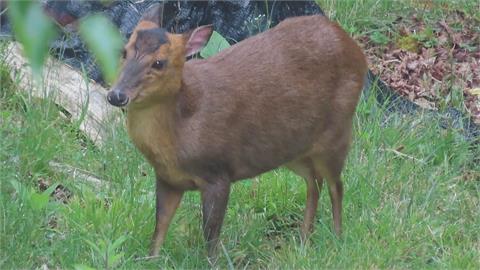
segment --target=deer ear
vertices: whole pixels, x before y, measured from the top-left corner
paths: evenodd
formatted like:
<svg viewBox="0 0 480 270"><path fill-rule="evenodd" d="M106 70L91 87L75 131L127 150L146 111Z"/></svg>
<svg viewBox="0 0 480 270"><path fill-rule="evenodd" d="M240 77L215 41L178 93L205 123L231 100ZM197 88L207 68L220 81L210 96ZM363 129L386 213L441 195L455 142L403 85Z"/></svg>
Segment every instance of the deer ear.
<svg viewBox="0 0 480 270"><path fill-rule="evenodd" d="M160 27L164 26L163 25L163 17L164 7L164 3L162 2L163 3L155 4L153 5L148 8L142 16L140 20L143 21L150 21L156 24Z"/></svg>
<svg viewBox="0 0 480 270"><path fill-rule="evenodd" d="M205 26L201 26L192 31L188 33L184 34L184 38L186 41L187 39L185 49L186 47L185 56L187 57L199 52L206 44L208 41L213 31L213 26L211 25L207 25Z"/></svg>

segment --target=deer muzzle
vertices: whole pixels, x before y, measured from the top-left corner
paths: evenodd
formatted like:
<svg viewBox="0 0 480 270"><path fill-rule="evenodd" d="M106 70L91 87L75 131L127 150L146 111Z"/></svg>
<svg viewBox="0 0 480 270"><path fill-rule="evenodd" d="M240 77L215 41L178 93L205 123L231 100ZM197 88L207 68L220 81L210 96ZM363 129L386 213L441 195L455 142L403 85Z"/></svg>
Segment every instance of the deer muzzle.
<svg viewBox="0 0 480 270"><path fill-rule="evenodd" d="M123 107L127 105L129 102L129 98L124 92L117 89L112 89L107 95L107 100L111 105L119 107Z"/></svg>

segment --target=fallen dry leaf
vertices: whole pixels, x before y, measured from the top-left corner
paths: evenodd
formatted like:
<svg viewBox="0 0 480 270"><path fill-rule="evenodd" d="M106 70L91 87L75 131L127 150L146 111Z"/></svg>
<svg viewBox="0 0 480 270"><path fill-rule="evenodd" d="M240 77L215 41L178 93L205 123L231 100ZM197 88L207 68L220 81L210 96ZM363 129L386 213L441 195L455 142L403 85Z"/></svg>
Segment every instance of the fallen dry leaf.
<svg viewBox="0 0 480 270"><path fill-rule="evenodd" d="M476 88L468 90L467 90L470 94L476 96L480 96L480 88Z"/></svg>
<svg viewBox="0 0 480 270"><path fill-rule="evenodd" d="M479 25L479 21L472 18L467 18L463 12L449 11L448 15L441 21L433 25L427 26L421 17L413 16L409 18L398 18L392 25L394 31L399 34L399 38L384 46L373 43L368 36L359 36L358 40L362 43L371 64L372 70L376 74L396 91L410 100L425 108L435 108L441 99L451 95L451 91L462 91L465 98L464 104L476 123L480 123L480 63L480 36L475 25ZM422 36L417 33L429 33ZM457 25L463 25L460 29Z"/></svg>

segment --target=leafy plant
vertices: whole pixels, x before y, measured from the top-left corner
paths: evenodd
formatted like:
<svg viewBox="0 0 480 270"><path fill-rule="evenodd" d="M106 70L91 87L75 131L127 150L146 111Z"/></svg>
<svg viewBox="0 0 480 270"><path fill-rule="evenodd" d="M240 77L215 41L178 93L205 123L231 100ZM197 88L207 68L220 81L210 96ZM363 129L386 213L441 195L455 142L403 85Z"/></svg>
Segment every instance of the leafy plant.
<svg viewBox="0 0 480 270"><path fill-rule="evenodd" d="M101 239L98 244L96 244L86 238L85 241L100 258L101 258L104 265L105 269L110 269L116 266L124 256L124 252L119 252L115 251L127 240L127 235L122 235L113 242L113 243L109 240ZM82 265L76 265L75 269L92 269L88 267L83 265Z"/></svg>
<svg viewBox="0 0 480 270"><path fill-rule="evenodd" d="M58 184L51 185L48 189L40 193L38 193L32 188L29 189L19 182L14 180L13 179L10 183L21 200L35 211L41 211L46 208L49 203L50 195L53 191L57 188Z"/></svg>
<svg viewBox="0 0 480 270"><path fill-rule="evenodd" d="M100 15L94 15L88 17L81 21L79 29L81 36L98 61L107 81L111 83L115 79L118 67L120 51L123 43L122 38L117 29L108 19Z"/></svg>
<svg viewBox="0 0 480 270"><path fill-rule="evenodd" d="M13 27L13 31L17 40L23 45L24 52L30 64L35 77L41 78L43 66L48 53L50 43L57 35L53 21L45 15L39 1L25 0L23 1L9 1L8 15ZM112 82L115 78L119 61L120 50L123 42L117 28L106 18L100 15L94 15L86 18L81 21L79 29L82 38L96 57L107 82Z"/></svg>
<svg viewBox="0 0 480 270"><path fill-rule="evenodd" d="M200 51L200 55L204 58L206 58L210 57L227 48L231 46L228 42L222 35L215 31L213 31L209 41L205 47Z"/></svg>
<svg viewBox="0 0 480 270"><path fill-rule="evenodd" d="M39 3L35 1L9 1L8 14L12 24L16 39L22 44L25 55L28 58L34 75L39 78L42 72L42 67L48 52L49 44L56 35L55 29L53 23L43 12Z"/></svg>
<svg viewBox="0 0 480 270"><path fill-rule="evenodd" d="M384 34L378 31L375 31L369 36L371 41L377 44L382 45L386 45L390 42L390 38Z"/></svg>
<svg viewBox="0 0 480 270"><path fill-rule="evenodd" d="M412 36L425 47L428 48L435 47L433 46L437 45L438 41L432 28L430 27L426 27L425 29L417 34L413 35Z"/></svg>

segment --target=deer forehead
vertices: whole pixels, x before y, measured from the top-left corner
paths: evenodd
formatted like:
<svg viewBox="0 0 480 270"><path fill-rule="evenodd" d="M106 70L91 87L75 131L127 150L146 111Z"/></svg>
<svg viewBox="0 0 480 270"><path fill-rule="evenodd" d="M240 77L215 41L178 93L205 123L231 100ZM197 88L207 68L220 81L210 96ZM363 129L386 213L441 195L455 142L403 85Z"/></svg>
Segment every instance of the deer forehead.
<svg viewBox="0 0 480 270"><path fill-rule="evenodd" d="M155 53L161 46L169 43L168 32L164 29L159 27L153 23L149 21L141 21L137 26L131 36L128 42L125 47L125 49L131 49L135 50L138 55L146 55Z"/></svg>
<svg viewBox="0 0 480 270"><path fill-rule="evenodd" d="M169 42L168 38L164 29L158 28L153 29L141 30L137 32L137 37L135 43L135 48L139 53L144 54L149 54L153 53L158 50L160 46Z"/></svg>

